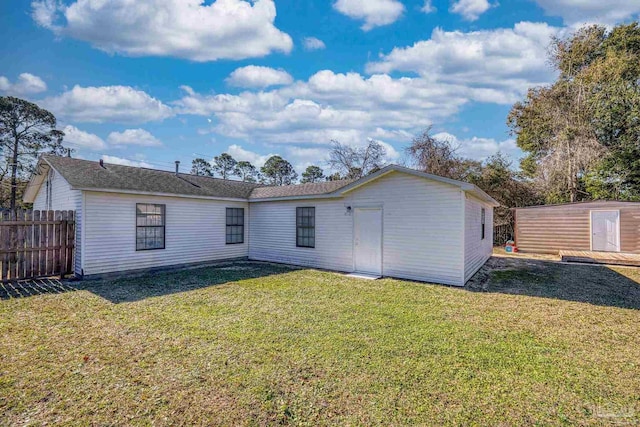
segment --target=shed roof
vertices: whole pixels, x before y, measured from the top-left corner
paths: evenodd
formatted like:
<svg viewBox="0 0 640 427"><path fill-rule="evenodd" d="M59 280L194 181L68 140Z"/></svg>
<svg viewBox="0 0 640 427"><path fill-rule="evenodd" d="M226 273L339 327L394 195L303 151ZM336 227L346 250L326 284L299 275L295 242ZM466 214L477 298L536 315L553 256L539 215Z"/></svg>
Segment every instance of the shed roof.
<svg viewBox="0 0 640 427"><path fill-rule="evenodd" d="M546 209L556 209L569 208L567 209L576 208L592 208L605 206L609 207L620 206L640 206L640 202L619 201L613 200L595 200L593 201L584 201L576 202L541 205L537 205L533 206L512 208L514 210Z"/></svg>

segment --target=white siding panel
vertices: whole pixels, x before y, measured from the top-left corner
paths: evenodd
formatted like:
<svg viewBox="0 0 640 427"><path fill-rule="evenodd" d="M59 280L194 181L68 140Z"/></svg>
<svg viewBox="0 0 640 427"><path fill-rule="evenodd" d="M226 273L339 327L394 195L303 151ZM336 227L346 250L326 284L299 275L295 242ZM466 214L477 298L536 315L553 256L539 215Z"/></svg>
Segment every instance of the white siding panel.
<svg viewBox="0 0 640 427"><path fill-rule="evenodd" d="M354 191L347 197L352 206L383 204L383 275L388 276L455 285L461 285L463 258L462 242L463 230L462 205L462 191L457 187L402 173L394 172Z"/></svg>
<svg viewBox="0 0 640 427"><path fill-rule="evenodd" d="M78 190L72 190L71 187L63 177L51 169L47 178L37 194L33 204L33 209L38 210L76 210L80 204L81 198L81 192ZM48 188L50 192L50 199L47 198L47 192Z"/></svg>
<svg viewBox="0 0 640 427"><path fill-rule="evenodd" d="M492 255L493 243L493 208L480 200L470 196L467 196L465 204L465 283L481 268ZM483 206L486 211L486 215L485 222L486 226L485 239L481 239L481 210Z"/></svg>
<svg viewBox="0 0 640 427"><path fill-rule="evenodd" d="M141 196L109 193L85 192L85 229L84 274L89 275L123 271L244 257L248 256L248 202L217 201L170 197ZM166 205L166 226L165 249L144 251L136 251L136 203L154 203ZM245 208L245 238L243 244L225 245L226 207Z"/></svg>
<svg viewBox="0 0 640 427"><path fill-rule="evenodd" d="M381 206L383 210L383 275L388 276L455 285L462 285L463 248L462 241L464 227L462 191L456 187L405 174L394 172L360 188L354 190L342 199L306 201L262 202L251 204L251 237L249 257L253 259L298 264L341 271L353 271L353 216L346 213L346 206ZM295 207L316 206L316 249L295 247Z"/></svg>
<svg viewBox="0 0 640 427"><path fill-rule="evenodd" d="M250 259L293 264L342 271L352 271L353 267L352 254L352 218L346 215L346 208L343 200L337 199L330 200L310 200L250 203L250 246L249 255ZM315 248L304 248L296 247L296 207L315 207L316 223L315 236Z"/></svg>
<svg viewBox="0 0 640 427"><path fill-rule="evenodd" d="M74 262L74 270L76 274L80 274L81 270L81 234L82 225L81 221L82 217L82 194L80 190L73 190L68 182L60 175L52 169L50 169L47 178L39 190L34 201L33 206L33 210L74 210L76 219L76 233L75 240L76 244Z"/></svg>

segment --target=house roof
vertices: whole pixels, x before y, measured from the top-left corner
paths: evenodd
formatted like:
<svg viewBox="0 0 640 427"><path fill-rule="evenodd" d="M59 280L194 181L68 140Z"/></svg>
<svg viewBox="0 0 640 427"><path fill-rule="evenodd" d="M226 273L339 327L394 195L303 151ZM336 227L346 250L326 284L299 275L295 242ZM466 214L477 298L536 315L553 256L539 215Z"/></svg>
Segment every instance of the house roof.
<svg viewBox="0 0 640 427"><path fill-rule="evenodd" d="M354 182L356 180L338 180L336 181L332 181L283 186L275 186L259 187L254 189L251 194L250 199L264 199L290 197L312 196L321 195L328 195Z"/></svg>
<svg viewBox="0 0 640 427"><path fill-rule="evenodd" d="M41 157L41 165L53 167L74 189L83 190L93 190L159 194L165 194L214 198L248 199L253 189L260 185L256 184L181 173L177 175L173 172L105 163L102 167L99 162L72 158L46 155ZM35 192L28 189L25 195L25 202L29 195L34 199L40 184L33 178L29 186L36 185Z"/></svg>
<svg viewBox="0 0 640 427"><path fill-rule="evenodd" d="M265 186L257 184L181 173L177 175L174 172L104 163L72 158L46 155L41 157L37 173L31 179L24 196L24 202L33 203L49 169L53 168L76 190L102 191L141 194L174 195L193 197L235 199L243 199L253 201L310 198L341 197L346 193L392 172L400 172L439 182L456 186L482 200L496 206L500 204L475 185L438 176L395 165L390 165L372 174L357 180L344 180L283 186Z"/></svg>

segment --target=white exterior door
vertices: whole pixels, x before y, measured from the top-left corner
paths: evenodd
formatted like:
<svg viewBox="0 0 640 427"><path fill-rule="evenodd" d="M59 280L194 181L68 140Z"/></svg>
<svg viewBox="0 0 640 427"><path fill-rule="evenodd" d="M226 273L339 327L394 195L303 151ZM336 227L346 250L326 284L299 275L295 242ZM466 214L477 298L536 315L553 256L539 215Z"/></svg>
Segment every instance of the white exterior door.
<svg viewBox="0 0 640 427"><path fill-rule="evenodd" d="M355 268L356 272L366 273L378 275L382 274L382 208L355 208L354 231L354 250Z"/></svg>
<svg viewBox="0 0 640 427"><path fill-rule="evenodd" d="M592 241L592 250L595 251L620 252L620 238L619 234L620 218L619 211L591 211Z"/></svg>

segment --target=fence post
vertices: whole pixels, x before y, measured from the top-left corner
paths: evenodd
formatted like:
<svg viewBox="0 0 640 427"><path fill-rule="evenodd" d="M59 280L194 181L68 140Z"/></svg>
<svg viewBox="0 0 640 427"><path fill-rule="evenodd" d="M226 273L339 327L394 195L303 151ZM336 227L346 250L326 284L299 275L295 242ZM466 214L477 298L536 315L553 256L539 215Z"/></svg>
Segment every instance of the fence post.
<svg viewBox="0 0 640 427"><path fill-rule="evenodd" d="M67 220L68 216L67 211L62 211L61 216L62 222L60 226L60 264L60 279L63 279L67 271L67 248L68 222Z"/></svg>
<svg viewBox="0 0 640 427"><path fill-rule="evenodd" d="M34 223L33 228L33 246L38 249L33 251L33 271L32 273L35 277L40 276L40 268L41 250L38 248L41 248L40 234L40 230L41 226L39 223L40 219L40 211L36 210L33 213L33 219Z"/></svg>
<svg viewBox="0 0 640 427"><path fill-rule="evenodd" d="M9 241L8 243L9 236L7 232L7 228L3 226L0 229L1 247L3 251L1 258L2 260L2 281L7 280L8 276L8 259L9 259L7 250L9 249ZM0 221L5 221L8 215L8 212L2 212L0 216Z"/></svg>
<svg viewBox="0 0 640 427"><path fill-rule="evenodd" d="M76 220L75 211L71 210L69 212L69 219L71 222L71 226L69 227L68 246L68 265L67 270L69 274L75 272L75 252Z"/></svg>
<svg viewBox="0 0 640 427"><path fill-rule="evenodd" d="M9 227L11 238L10 240L11 244L11 252L9 270L10 278L14 279L18 276L17 271L17 226L15 223L17 220L17 212L13 210L10 214L10 220L14 223Z"/></svg>

